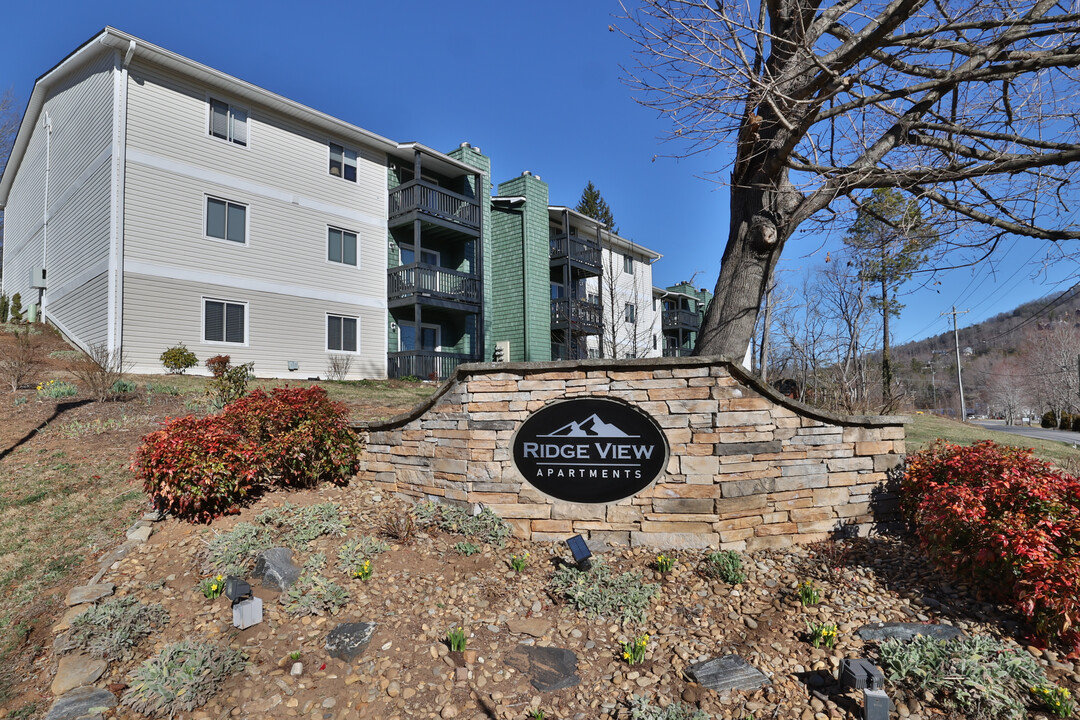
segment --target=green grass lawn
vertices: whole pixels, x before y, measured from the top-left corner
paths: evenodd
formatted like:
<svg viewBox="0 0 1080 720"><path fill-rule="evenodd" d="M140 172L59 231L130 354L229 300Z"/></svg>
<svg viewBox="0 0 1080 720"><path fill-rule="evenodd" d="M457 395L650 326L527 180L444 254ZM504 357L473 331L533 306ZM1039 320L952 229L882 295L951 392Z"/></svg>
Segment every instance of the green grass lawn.
<svg viewBox="0 0 1080 720"><path fill-rule="evenodd" d="M983 428L977 425L962 423L953 420L931 415L915 415L912 423L905 425L908 452L914 452L927 446L936 439L940 438L959 445L970 445L983 440L989 440L1000 444L1033 449L1036 456L1070 471L1080 468L1080 449L1076 449L1065 443L1025 437ZM1080 445L1080 432L1076 440Z"/></svg>

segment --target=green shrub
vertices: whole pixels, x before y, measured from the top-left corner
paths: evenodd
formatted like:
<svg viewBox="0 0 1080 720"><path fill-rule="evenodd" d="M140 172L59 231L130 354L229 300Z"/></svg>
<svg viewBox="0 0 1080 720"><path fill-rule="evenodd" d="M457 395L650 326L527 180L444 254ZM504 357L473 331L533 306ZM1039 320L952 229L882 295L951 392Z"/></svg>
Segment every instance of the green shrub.
<svg viewBox="0 0 1080 720"><path fill-rule="evenodd" d="M285 610L290 614L299 616L310 615L322 615L328 612L332 614L348 602L349 594L345 589L328 579L312 573L304 573L281 598L281 602L285 604Z"/></svg>
<svg viewBox="0 0 1080 720"><path fill-rule="evenodd" d="M183 640L167 647L156 657L146 661L128 677L128 689L120 702L142 714L172 717L182 711L190 711L203 705L218 692L227 678L242 669L246 659L240 652L204 641Z"/></svg>
<svg viewBox="0 0 1080 720"><path fill-rule="evenodd" d="M133 382L121 379L114 382L110 388L110 393L114 395L121 395L137 391L137 384Z"/></svg>
<svg viewBox="0 0 1080 720"><path fill-rule="evenodd" d="M917 636L910 641L886 640L879 649L884 671L892 682L900 682L919 693L930 692L945 710L956 710L973 719L1026 718L1025 702L1031 688L1046 682L1045 675L1032 657L1021 649L1006 646L996 639L988 636L977 636L941 641L925 636Z"/></svg>
<svg viewBox="0 0 1080 720"><path fill-rule="evenodd" d="M1046 428L1053 428L1057 427L1058 423L1056 415L1053 411L1048 411L1042 415L1041 422L1041 427Z"/></svg>
<svg viewBox="0 0 1080 720"><path fill-rule="evenodd" d="M1080 413L1073 416L1071 431L1080 431Z"/></svg>
<svg viewBox="0 0 1080 720"><path fill-rule="evenodd" d="M9 304L8 321L14 324L20 324L25 322L21 294L16 293L11 296Z"/></svg>
<svg viewBox="0 0 1080 720"><path fill-rule="evenodd" d="M595 559L589 571L582 571L571 565L562 565L557 569L551 582L553 592L566 598L576 608L583 611L590 617L618 618L624 623L645 623L647 606L659 590L656 584L644 584L639 573L629 572L613 576L610 566L601 559Z"/></svg>
<svg viewBox="0 0 1080 720"><path fill-rule="evenodd" d="M747 578L742 569L742 559L738 552L730 550L725 550L707 554L704 566L704 571L706 575L717 578L729 584L735 585L741 583Z"/></svg>
<svg viewBox="0 0 1080 720"><path fill-rule="evenodd" d="M342 544L337 554L339 569L349 577L356 577L358 572L362 570L365 562L370 560L388 549L388 545L371 537L364 536L359 538L351 539Z"/></svg>
<svg viewBox="0 0 1080 720"><path fill-rule="evenodd" d="M454 544L454 550L462 555L471 556L480 552L480 547L471 542L464 541Z"/></svg>
<svg viewBox="0 0 1080 720"><path fill-rule="evenodd" d="M510 533L510 527L490 509L484 507L476 516L456 506L428 501L417 504L412 511L421 524L433 524L444 531L478 539L502 547Z"/></svg>
<svg viewBox="0 0 1080 720"><path fill-rule="evenodd" d="M208 564L215 570L225 575L246 576L252 569L258 554L274 546L274 539L268 528L247 523L238 523L231 531L218 534L208 543L205 555Z"/></svg>
<svg viewBox="0 0 1080 720"><path fill-rule="evenodd" d="M10 301L6 294L0 294L0 324L4 324L8 322L9 311L10 305Z"/></svg>
<svg viewBox="0 0 1080 720"><path fill-rule="evenodd" d="M207 391L213 405L222 408L239 399L246 394L248 383L252 377L253 362L237 366L232 366L230 355L219 355L207 359L206 366L213 374Z"/></svg>
<svg viewBox="0 0 1080 720"><path fill-rule="evenodd" d="M1072 426L1073 416L1067 413L1062 412L1058 428L1062 430L1070 430Z"/></svg>
<svg viewBox="0 0 1080 720"><path fill-rule="evenodd" d="M173 385L152 383L148 383L145 387L147 394L160 394L172 396L177 396L181 395L181 391L177 386Z"/></svg>
<svg viewBox="0 0 1080 720"><path fill-rule="evenodd" d="M107 660L123 660L132 658L134 647L143 639L163 627L169 621L169 614L161 604L143 605L133 595L116 598L112 598L92 607L71 621L70 630L58 641L61 651L79 649Z"/></svg>
<svg viewBox="0 0 1080 720"><path fill-rule="evenodd" d="M286 545L298 550L304 549L309 542L323 535L344 536L348 518L341 512L340 505L330 502L308 506L296 506L288 502L281 506L265 510L256 517L256 522L277 529Z"/></svg>
<svg viewBox="0 0 1080 720"><path fill-rule="evenodd" d="M172 374L183 374L186 370L196 366L198 362L197 356L182 343L180 343L167 349L161 354L159 359L166 371Z"/></svg>

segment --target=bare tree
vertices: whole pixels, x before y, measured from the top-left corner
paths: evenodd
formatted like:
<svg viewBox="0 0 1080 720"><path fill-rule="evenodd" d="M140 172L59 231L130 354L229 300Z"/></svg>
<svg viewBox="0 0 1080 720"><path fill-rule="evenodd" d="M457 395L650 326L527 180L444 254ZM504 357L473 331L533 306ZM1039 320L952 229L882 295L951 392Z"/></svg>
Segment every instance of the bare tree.
<svg viewBox="0 0 1080 720"><path fill-rule="evenodd" d="M998 362L993 366L986 384L986 388L989 402L995 413L1000 412L1008 425L1013 425L1028 405L1029 394L1027 390L1027 371L1015 361L1009 359Z"/></svg>
<svg viewBox="0 0 1080 720"><path fill-rule="evenodd" d="M653 323L645 321L655 315L646 307L641 306L643 302L652 302L652 289L644 280L645 274L637 267L641 264L637 258L632 259L634 273L626 273L624 269L626 255L609 247L604 249L604 262L603 275L599 279L604 310L604 326L601 338L601 356L611 358L644 358L652 345L654 330Z"/></svg>
<svg viewBox="0 0 1080 720"><path fill-rule="evenodd" d="M755 6L730 0L642 0L639 8L626 12L619 29L636 44L636 63L625 71L641 102L667 116L687 155L726 145L734 149L730 170L730 225L714 297L699 335L697 353L742 357L752 334L761 299L785 245L797 230L855 207L875 188L895 187L915 199L948 240L990 251L1006 233L1055 241L1080 238L1080 230L1070 212L1070 184L1080 162L1080 130L1075 69L1080 63L1080 14L1072 4L1046 0L831 0L771 0Z"/></svg>
<svg viewBox="0 0 1080 720"><path fill-rule="evenodd" d="M1080 379L1077 372L1077 356L1080 351L1080 331L1069 322L1053 322L1032 330L1026 338L1025 366L1034 392L1045 408L1055 413L1056 418L1060 420L1062 413L1069 412L1080 405Z"/></svg>

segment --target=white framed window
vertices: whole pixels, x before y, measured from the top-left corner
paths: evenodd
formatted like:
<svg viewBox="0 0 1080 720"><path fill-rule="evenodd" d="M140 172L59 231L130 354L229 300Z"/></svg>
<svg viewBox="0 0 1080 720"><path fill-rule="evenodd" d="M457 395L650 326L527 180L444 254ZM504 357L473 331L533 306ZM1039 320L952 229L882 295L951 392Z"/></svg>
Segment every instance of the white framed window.
<svg viewBox="0 0 1080 720"><path fill-rule="evenodd" d="M600 297L598 293L591 293L591 292L587 294L587 302L588 302L594 305L600 305Z"/></svg>
<svg viewBox="0 0 1080 720"><path fill-rule="evenodd" d="M353 182L357 182L357 152L340 145L330 142L329 145L329 174Z"/></svg>
<svg viewBox="0 0 1080 720"><path fill-rule="evenodd" d="M209 343L223 343L241 345L247 345L247 303L242 302L208 298L203 298L203 341Z"/></svg>
<svg viewBox="0 0 1080 720"><path fill-rule="evenodd" d="M243 245L247 245L247 206L236 202L210 196L206 196L205 231L206 237L233 242Z"/></svg>
<svg viewBox="0 0 1080 720"><path fill-rule="evenodd" d="M209 111L209 135L244 147L248 146L248 114L247 110L232 104L210 97L208 101Z"/></svg>
<svg viewBox="0 0 1080 720"><path fill-rule="evenodd" d="M623 260L623 267L624 273L633 274L634 270L634 258L630 255L624 253Z"/></svg>
<svg viewBox="0 0 1080 720"><path fill-rule="evenodd" d="M631 303L626 303L624 309L624 318L627 323L632 323L636 322L636 308L635 304Z"/></svg>
<svg viewBox="0 0 1080 720"><path fill-rule="evenodd" d="M358 258L357 233L333 227L328 227L328 239L327 260L331 262L354 266L358 266Z"/></svg>
<svg viewBox="0 0 1080 720"><path fill-rule="evenodd" d="M358 319L354 317L342 316L327 314L327 351L358 353L358 334L359 324Z"/></svg>

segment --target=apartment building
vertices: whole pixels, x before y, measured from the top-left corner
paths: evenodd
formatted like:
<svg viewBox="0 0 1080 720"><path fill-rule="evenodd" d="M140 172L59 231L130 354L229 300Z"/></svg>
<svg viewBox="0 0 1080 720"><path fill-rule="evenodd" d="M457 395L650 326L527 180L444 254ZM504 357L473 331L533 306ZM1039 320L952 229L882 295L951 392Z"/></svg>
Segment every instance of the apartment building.
<svg viewBox="0 0 1080 720"><path fill-rule="evenodd" d="M79 347L122 351L137 373L161 372L161 351L182 342L202 360L225 353L263 377L445 378L462 362L493 359L538 361L582 357L641 357L661 354L661 311L652 291L651 265L660 255L611 233L600 223L565 207L549 205L548 185L528 171L491 189L491 160L466 142L448 154L379 136L112 28L105 28L37 80L0 186L0 205L6 213L2 292L21 297Z"/></svg>
<svg viewBox="0 0 1080 720"><path fill-rule="evenodd" d="M657 289L662 305L661 325L663 336L663 357L689 356L695 347L699 330L712 295L707 289L696 289L690 281L684 281L663 290Z"/></svg>

